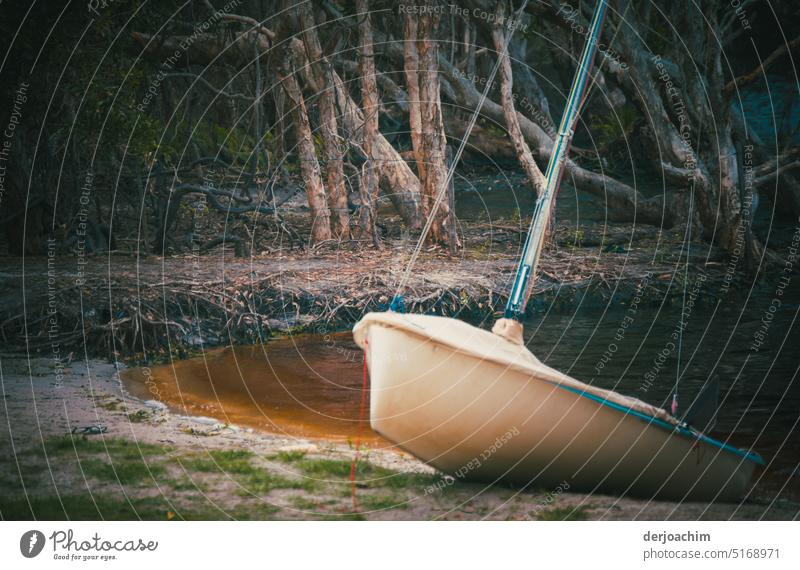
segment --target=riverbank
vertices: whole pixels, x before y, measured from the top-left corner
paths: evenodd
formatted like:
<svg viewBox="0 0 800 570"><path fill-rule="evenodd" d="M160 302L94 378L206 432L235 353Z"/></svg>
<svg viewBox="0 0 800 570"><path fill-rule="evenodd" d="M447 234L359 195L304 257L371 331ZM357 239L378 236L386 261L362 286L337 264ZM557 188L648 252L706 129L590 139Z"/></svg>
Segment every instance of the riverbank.
<svg viewBox="0 0 800 570"><path fill-rule="evenodd" d="M0 333L6 345L68 361L69 354L86 354L147 363L188 356L199 348L258 342L277 334L307 330L322 331L345 330L368 311L386 309L409 258L411 239L400 236L386 240L382 250L365 249L353 243L325 243L312 250L278 248L239 259L231 249L196 256L140 257L128 252L77 258L66 252L40 258L7 258L0 280ZM627 303L643 294L649 304L680 302L683 291L683 232L679 229L667 231L639 225L590 225L577 228L562 222L544 254L529 311L555 311ZM523 237L522 223L511 224L471 222L462 253L452 258L442 249L426 249L416 265L405 294L408 311L448 315L479 324L503 309ZM752 278L741 277L741 260L733 261L709 244L697 243L692 247L690 275L703 277L702 293L694 302L707 303L753 285Z"/></svg>
<svg viewBox="0 0 800 570"><path fill-rule="evenodd" d="M0 465L0 513L3 519L244 519L577 520L786 520L800 517L799 499L765 475L757 474L755 488L744 504L671 503L575 493L567 489L516 489L504 486L487 487L445 479L403 451L362 448L357 465L354 508L349 472L355 453L353 444L284 436L220 424L208 418L189 417L170 412L161 403L133 398L124 390L116 366L99 360L76 360L56 376L51 359L6 355L1 358L3 405L0 410L0 452L5 459ZM73 430L90 433L70 435Z"/></svg>

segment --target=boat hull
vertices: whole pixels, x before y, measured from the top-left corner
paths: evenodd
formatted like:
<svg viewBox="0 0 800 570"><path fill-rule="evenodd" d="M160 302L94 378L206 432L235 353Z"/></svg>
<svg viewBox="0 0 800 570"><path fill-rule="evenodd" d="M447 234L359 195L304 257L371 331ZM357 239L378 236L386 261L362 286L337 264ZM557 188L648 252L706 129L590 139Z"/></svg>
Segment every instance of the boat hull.
<svg viewBox="0 0 800 570"><path fill-rule="evenodd" d="M369 326L364 337L371 382L371 426L376 432L436 468L459 479L489 482L501 481L547 489L568 484L569 489L672 500L735 501L746 492L756 464L750 455L682 428L608 402L590 394L554 383L550 374L539 375L472 355L406 330L385 326Z"/></svg>

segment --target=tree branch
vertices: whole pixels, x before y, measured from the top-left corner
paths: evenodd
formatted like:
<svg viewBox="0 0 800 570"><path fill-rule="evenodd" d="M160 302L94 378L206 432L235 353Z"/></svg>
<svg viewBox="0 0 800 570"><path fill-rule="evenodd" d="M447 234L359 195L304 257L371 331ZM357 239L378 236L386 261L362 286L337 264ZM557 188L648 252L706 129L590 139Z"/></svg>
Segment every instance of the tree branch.
<svg viewBox="0 0 800 570"><path fill-rule="evenodd" d="M784 44L777 48L758 66L746 74L738 77L729 82L723 89L723 95L728 96L732 95L736 90L752 83L764 75L767 69L777 61L781 57L790 50L794 50L800 43L800 35L787 44Z"/></svg>
<svg viewBox="0 0 800 570"><path fill-rule="evenodd" d="M239 93L229 93L217 88L202 76L186 72L174 72L176 73L165 74L164 78L188 78L205 86L218 95L233 99L238 99L248 101L255 101L255 98Z"/></svg>

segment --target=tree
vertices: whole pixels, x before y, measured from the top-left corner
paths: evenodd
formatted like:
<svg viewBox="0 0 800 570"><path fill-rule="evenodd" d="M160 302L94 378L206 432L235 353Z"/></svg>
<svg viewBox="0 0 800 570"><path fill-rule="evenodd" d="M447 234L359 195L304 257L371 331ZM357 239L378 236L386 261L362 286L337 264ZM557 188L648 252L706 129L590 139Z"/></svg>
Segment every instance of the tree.
<svg viewBox="0 0 800 570"><path fill-rule="evenodd" d="M314 242L321 242L331 239L330 214L325 189L322 182L319 164L316 155L313 136L303 95L296 76L295 51L290 42L283 50L282 59L278 67L279 80L290 102L290 113L293 120L297 141L297 149L299 165L312 218L312 226L311 235Z"/></svg>
<svg viewBox="0 0 800 570"><path fill-rule="evenodd" d="M319 94L320 126L319 130L324 151L329 206L336 216L335 235L340 239L348 239L350 235L350 223L343 165L343 156L344 152L338 127L338 114L335 87L333 81L333 70L328 58L323 55L310 3L299 3L297 7L306 52L311 65L312 88Z"/></svg>
<svg viewBox="0 0 800 570"><path fill-rule="evenodd" d="M506 19L505 0L499 0L497 6L492 34L495 48L499 57L500 94L506 126L515 148L518 159L526 174L536 196L540 196L544 191L546 184L546 179L536 164L529 147L522 134L514 104L512 68L506 45L506 36L504 30Z"/></svg>
<svg viewBox="0 0 800 570"><path fill-rule="evenodd" d="M361 225L363 233L370 236L375 247L381 246L376 226L377 212L377 202L379 187L377 164L380 158L376 152L379 129L379 102L374 59L372 28L368 0L356 0L356 9L359 14L359 40L360 44L359 55L359 68L361 80L362 101L364 116L363 146L366 157L359 183L361 195Z"/></svg>
<svg viewBox="0 0 800 570"><path fill-rule="evenodd" d="M424 164L423 191L425 202L425 215L433 218L430 228L430 239L435 242L446 244L449 234L447 226L449 215L449 205L444 199L440 201L437 211L433 212L437 196L447 183L446 139L442 114L438 65L439 57L438 43L434 36L438 29L440 17L434 0L425 0L419 19L417 45L419 60L420 109L422 160Z"/></svg>

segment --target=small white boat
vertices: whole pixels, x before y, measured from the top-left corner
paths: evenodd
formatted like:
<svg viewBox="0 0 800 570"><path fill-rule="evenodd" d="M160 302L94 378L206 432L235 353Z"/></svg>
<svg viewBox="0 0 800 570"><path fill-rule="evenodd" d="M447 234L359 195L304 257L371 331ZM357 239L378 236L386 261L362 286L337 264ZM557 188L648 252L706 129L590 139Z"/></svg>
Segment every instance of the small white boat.
<svg viewBox="0 0 800 570"><path fill-rule="evenodd" d="M371 379L370 425L376 432L441 471L462 480L510 483L548 489L566 482L570 489L676 500L735 500L743 495L761 458L703 435L684 425L665 411L637 399L584 384L543 364L512 335L512 340L451 318L390 313L368 313L354 328L355 342L365 351Z"/></svg>
<svg viewBox="0 0 800 570"><path fill-rule="evenodd" d="M371 379L371 425L374 430L431 465L459 479L508 482L548 489L555 487L640 496L678 500L736 500L745 493L760 457L703 435L661 409L634 398L585 384L542 364L523 344L521 323L545 239L550 216L586 92L607 2L599 0L547 168L545 189L539 197L503 318L489 332L450 318L403 314L402 287L429 229L432 211L391 305L397 312L367 314L354 328L355 341L365 351ZM433 211L441 200L445 186L441 187ZM673 414L678 405L676 388L673 401Z"/></svg>

